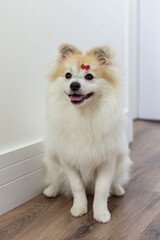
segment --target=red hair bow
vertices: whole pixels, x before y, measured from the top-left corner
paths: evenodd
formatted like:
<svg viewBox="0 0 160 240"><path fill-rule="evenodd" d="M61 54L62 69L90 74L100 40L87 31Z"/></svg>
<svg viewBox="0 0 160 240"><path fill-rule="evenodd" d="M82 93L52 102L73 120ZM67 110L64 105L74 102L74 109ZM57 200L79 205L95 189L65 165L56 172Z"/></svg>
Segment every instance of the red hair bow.
<svg viewBox="0 0 160 240"><path fill-rule="evenodd" d="M86 65L82 64L81 67L82 69L86 69L86 70L90 69L90 65Z"/></svg>

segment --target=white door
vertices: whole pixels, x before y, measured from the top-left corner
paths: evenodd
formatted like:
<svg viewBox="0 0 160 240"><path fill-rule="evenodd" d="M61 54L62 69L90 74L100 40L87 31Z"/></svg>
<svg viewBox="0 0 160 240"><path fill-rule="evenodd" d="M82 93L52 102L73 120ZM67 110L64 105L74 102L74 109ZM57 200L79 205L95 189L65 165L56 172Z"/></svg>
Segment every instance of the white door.
<svg viewBox="0 0 160 240"><path fill-rule="evenodd" d="M143 119L147 119L160 120L160 0L141 0L140 3L140 94L139 117Z"/></svg>

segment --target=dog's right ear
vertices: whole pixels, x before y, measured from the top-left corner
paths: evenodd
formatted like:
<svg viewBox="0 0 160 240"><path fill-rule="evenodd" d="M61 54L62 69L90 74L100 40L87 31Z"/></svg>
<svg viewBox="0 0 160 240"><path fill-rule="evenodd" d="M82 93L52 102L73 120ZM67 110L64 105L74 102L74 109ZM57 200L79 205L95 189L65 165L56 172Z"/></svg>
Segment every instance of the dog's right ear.
<svg viewBox="0 0 160 240"><path fill-rule="evenodd" d="M74 46L70 44L62 44L59 48L60 59L63 60L64 60L69 56L72 54L82 54L82 52Z"/></svg>

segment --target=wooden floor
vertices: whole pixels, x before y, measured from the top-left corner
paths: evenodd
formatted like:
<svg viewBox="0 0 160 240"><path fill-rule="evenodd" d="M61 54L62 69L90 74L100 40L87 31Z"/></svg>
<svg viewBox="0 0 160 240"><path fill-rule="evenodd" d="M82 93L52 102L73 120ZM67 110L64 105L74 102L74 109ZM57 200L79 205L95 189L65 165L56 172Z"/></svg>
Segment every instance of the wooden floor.
<svg viewBox="0 0 160 240"><path fill-rule="evenodd" d="M126 189L126 193L124 197L111 197L109 200L109 210L111 211L112 217L111 221L106 224L97 223L93 218L92 206L93 198L89 196L89 210L88 214L79 218L75 218L71 216L69 211L72 204L71 200L60 197L53 199L48 199L41 195L0 217L0 240L16 239L19 240L70 240L76 239L91 240L147 240L156 240L160 239L160 123L152 122L137 121L134 125L134 141L131 145L131 157L134 163L131 176L131 180Z"/></svg>

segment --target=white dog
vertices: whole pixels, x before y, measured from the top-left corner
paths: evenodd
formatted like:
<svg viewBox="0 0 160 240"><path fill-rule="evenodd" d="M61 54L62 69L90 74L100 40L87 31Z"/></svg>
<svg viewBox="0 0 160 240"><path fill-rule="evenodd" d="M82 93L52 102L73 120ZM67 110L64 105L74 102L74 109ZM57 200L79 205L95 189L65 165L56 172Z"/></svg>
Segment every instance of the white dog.
<svg viewBox="0 0 160 240"><path fill-rule="evenodd" d="M88 51L85 56L75 46L64 44L59 47L59 56L56 62L56 65L49 84L47 99L47 125L46 148L46 158L45 162L48 187L44 190L44 194L49 197L54 197L59 194L68 195L73 195L73 205L71 209L71 214L76 217L80 216L87 213L87 200L86 193L94 193L94 200L93 204L94 218L98 221L104 223L110 221L110 213L107 207L107 200L110 193L114 195L120 196L125 193L123 186L129 180L129 170L131 162L129 155L129 151L125 133L125 116L122 108L121 93L121 82L117 66L114 62L111 50L108 46L97 47Z"/></svg>

